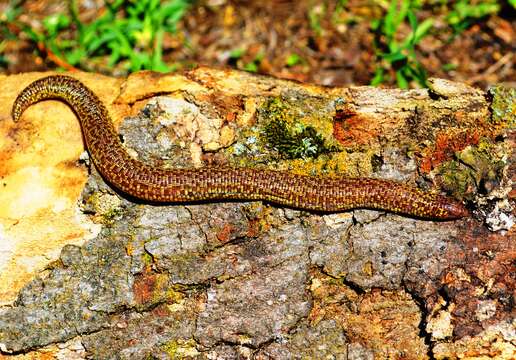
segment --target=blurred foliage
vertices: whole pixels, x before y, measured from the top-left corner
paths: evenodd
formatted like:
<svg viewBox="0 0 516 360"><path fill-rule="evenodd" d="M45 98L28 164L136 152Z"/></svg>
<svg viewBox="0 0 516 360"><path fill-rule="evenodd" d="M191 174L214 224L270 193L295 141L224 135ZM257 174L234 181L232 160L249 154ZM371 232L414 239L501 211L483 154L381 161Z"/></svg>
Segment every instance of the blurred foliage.
<svg viewBox="0 0 516 360"><path fill-rule="evenodd" d="M6 67L8 62L7 58L4 54L5 48L8 40L16 40L16 35L11 32L9 28L9 24L13 23L21 11L21 8L19 7L17 1L11 6L7 7L6 11L0 15L0 68Z"/></svg>
<svg viewBox="0 0 516 360"><path fill-rule="evenodd" d="M419 7L418 1L404 0L400 1L396 0L391 0L390 4L384 17L371 22L371 27L375 34L375 39L374 44L376 51L377 66L371 84L377 85L391 79L389 77L389 70L394 70L396 81L400 88L408 88L411 82L414 81L421 86L426 86L426 82L427 76L426 71L417 58L416 54L415 47L428 33L434 22L433 18L425 19L422 23L418 23L415 12ZM410 33L400 41L400 26L408 21L411 29Z"/></svg>
<svg viewBox="0 0 516 360"><path fill-rule="evenodd" d="M250 72L257 73L259 70L260 65L266 54L262 51L257 52L250 60L246 61L242 58L249 57L247 50L243 48L236 48L231 51L229 55L230 64L238 69Z"/></svg>
<svg viewBox="0 0 516 360"><path fill-rule="evenodd" d="M326 13L325 8L323 4L319 4L317 5L312 7L308 13L308 19L310 27L318 37L322 35L322 27L321 23L322 19L326 16Z"/></svg>
<svg viewBox="0 0 516 360"><path fill-rule="evenodd" d="M460 0L455 2L451 11L446 15L446 20L454 30L455 34L461 33L463 31L468 28L480 19L488 15L495 14L499 11L501 6L499 1L494 0L488 1L473 2L469 0ZM516 0L510 0L513 4L512 5L516 4Z"/></svg>
<svg viewBox="0 0 516 360"><path fill-rule="evenodd" d="M3 53L5 46L5 42L3 41L1 42L0 43L0 68L3 67L5 67L8 63L7 59Z"/></svg>
<svg viewBox="0 0 516 360"><path fill-rule="evenodd" d="M124 69L131 72L146 69L164 72L172 70L163 60L163 40L165 33L175 33L177 24L189 8L191 2L187 0L173 0L169 1L149 0L132 1L128 0L116 0L112 2L105 1L105 11L91 23L83 23L79 18L79 12L76 0L70 2L69 15L59 13L48 16L43 21L43 31L38 31L27 25L23 25L22 29L34 42L42 44L48 50L68 64L79 67L88 68L87 64L93 57L108 56L108 67L112 67L119 62L124 62ZM70 32L71 28L77 31Z"/></svg>
<svg viewBox="0 0 516 360"><path fill-rule="evenodd" d="M50 15L43 19L40 27L35 28L18 20L23 8L21 0L13 0L0 17L0 69L6 67L8 59L4 54L10 41L17 41L20 31L28 36L48 58L64 68L76 67L86 70L97 70L133 72L144 69L166 72L174 70L174 65L165 63L164 53L170 46L163 45L177 30L177 24L193 4L195 0L106 0L97 18L87 24L79 15L77 0L68 0L69 10L66 14L60 13ZM348 0L337 0L332 6L328 1L321 2L313 0L306 13L306 23L315 37L333 37L327 26L344 26L361 21L368 21L379 8L383 9L381 17L371 21L370 26L375 35L374 43L376 66L371 85L396 82L399 87L426 86L427 72L416 56L416 48L423 38L429 35L435 21L444 21L449 25L451 33L456 36L485 17L495 14L508 6L516 7L516 0L373 0L370 5L376 10L368 14L350 11ZM263 50L257 51L235 43L235 49L229 53L228 65L251 72L258 72L262 66L267 53ZM311 64L310 60L303 51L287 49L283 66L291 68L301 64ZM418 13L423 6L427 9L437 8L439 19L432 17L418 22ZM445 64L441 67L446 71L455 68L455 64Z"/></svg>

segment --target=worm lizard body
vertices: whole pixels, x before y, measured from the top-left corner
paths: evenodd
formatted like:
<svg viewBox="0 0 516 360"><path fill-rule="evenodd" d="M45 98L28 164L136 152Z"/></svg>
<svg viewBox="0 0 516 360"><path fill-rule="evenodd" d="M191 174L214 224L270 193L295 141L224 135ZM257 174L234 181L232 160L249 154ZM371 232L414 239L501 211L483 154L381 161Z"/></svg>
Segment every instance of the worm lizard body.
<svg viewBox="0 0 516 360"><path fill-rule="evenodd" d="M79 119L87 148L94 163L98 170L111 185L123 192L145 201L166 203L229 199L244 200L261 200L296 208L329 212L333 212L358 208L379 209L421 218L449 220L467 216L468 212L462 204L445 196L426 192L399 182L368 178L322 177L299 175L283 171L222 167L206 167L198 169L162 169L150 166L131 157L124 148L115 130L107 109L95 94L81 82L69 76L56 75L40 79L27 86L19 95L13 104L12 115L14 121L18 120L25 109L35 102L48 99L58 99L68 104L75 112Z"/></svg>

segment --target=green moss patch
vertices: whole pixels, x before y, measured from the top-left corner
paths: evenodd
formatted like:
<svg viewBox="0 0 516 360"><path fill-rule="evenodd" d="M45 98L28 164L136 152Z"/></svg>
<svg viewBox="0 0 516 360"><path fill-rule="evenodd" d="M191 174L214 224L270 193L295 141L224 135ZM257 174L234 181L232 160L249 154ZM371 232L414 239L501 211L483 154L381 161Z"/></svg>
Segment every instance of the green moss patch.
<svg viewBox="0 0 516 360"><path fill-rule="evenodd" d="M476 192L487 194L500 184L503 174L503 169L506 164L503 160L503 149L496 144L485 138L480 140L478 146L468 146L463 150L455 154L455 159L442 163L438 170L444 189L458 198L471 198Z"/></svg>
<svg viewBox="0 0 516 360"><path fill-rule="evenodd" d="M501 124L506 123L509 128L516 128L516 89L507 87L500 85L492 86L488 91L492 97L492 101L491 106L492 115L491 119L493 123L497 124Z"/></svg>
<svg viewBox="0 0 516 360"><path fill-rule="evenodd" d="M303 124L295 119L295 115L290 113L289 106L279 98L275 98L268 101L265 105L262 112L267 121L263 127L263 134L262 138L267 146L275 150L283 157L288 159L307 158L317 158L319 155L336 151L336 147L332 145L328 145L324 138L313 126Z"/></svg>

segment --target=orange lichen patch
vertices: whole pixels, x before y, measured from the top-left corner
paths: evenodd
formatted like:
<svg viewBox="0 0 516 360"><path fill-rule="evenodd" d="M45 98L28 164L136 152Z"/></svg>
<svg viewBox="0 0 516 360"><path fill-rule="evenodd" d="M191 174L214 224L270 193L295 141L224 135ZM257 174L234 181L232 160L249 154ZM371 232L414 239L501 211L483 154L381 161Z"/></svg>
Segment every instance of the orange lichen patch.
<svg viewBox="0 0 516 360"><path fill-rule="evenodd" d="M481 137L481 133L476 130L471 131L465 131L453 134L447 133L440 133L437 135L435 145L425 150L425 153L421 161L420 170L427 174L444 161L450 160L455 152L460 151L470 145L477 145Z"/></svg>
<svg viewBox="0 0 516 360"><path fill-rule="evenodd" d="M236 229L232 224L228 223L224 224L224 225L221 230L217 232L216 236L218 240L222 243L226 243L227 242L231 239L231 235Z"/></svg>
<svg viewBox="0 0 516 360"><path fill-rule="evenodd" d="M152 310L152 314L157 317L169 317L171 313L166 304L163 304L158 306Z"/></svg>
<svg viewBox="0 0 516 360"><path fill-rule="evenodd" d="M346 109L337 110L333 124L333 135L338 142L345 146L354 146L367 144L371 142L371 140L378 136L379 130L371 119L360 115L350 110Z"/></svg>
<svg viewBox="0 0 516 360"><path fill-rule="evenodd" d="M257 237L260 233L261 224L261 220L259 219L253 219L248 222L248 227L247 231L246 236L251 237Z"/></svg>
<svg viewBox="0 0 516 360"><path fill-rule="evenodd" d="M238 116L237 112L228 112L225 117L226 121L231 122L235 122L238 117Z"/></svg>
<svg viewBox="0 0 516 360"><path fill-rule="evenodd" d="M218 79L223 78L230 76L232 72L228 69L223 69L212 72L210 68L201 66L185 73L186 78L200 84L204 87L211 88ZM205 69L209 71L197 71L197 70Z"/></svg>
<svg viewBox="0 0 516 360"><path fill-rule="evenodd" d="M166 284L169 277L165 274L158 274L150 272L144 272L143 274L136 276L133 285L133 291L136 304L141 305L147 305L151 303L158 298L162 298L166 296Z"/></svg>
<svg viewBox="0 0 516 360"><path fill-rule="evenodd" d="M243 101L241 96L228 96L223 93L219 91L215 91L208 94L202 94L197 97L195 101L202 101L209 105L214 107L218 113L219 116L224 118L228 121L235 120L239 112L243 110L244 106Z"/></svg>
<svg viewBox="0 0 516 360"><path fill-rule="evenodd" d="M126 252L128 256L133 256L134 253L136 248L132 243L128 243L126 246Z"/></svg>
<svg viewBox="0 0 516 360"><path fill-rule="evenodd" d="M148 273L144 273L144 274L136 276L133 285L133 291L135 300L137 304L143 304L148 303L152 299L155 288L156 280L156 274Z"/></svg>

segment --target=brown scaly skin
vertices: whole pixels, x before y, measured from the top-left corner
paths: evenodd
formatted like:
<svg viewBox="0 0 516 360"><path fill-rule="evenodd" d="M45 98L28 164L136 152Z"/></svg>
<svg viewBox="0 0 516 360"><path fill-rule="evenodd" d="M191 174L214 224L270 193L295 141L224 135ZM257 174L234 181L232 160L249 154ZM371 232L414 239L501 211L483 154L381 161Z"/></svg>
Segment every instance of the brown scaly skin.
<svg viewBox="0 0 516 360"><path fill-rule="evenodd" d="M121 191L135 197L146 201L167 203L230 199L245 200L263 200L296 208L330 212L360 208L379 209L421 218L449 220L467 216L468 212L461 203L443 196L425 192L402 183L378 179L358 178L305 176L279 171L238 168L207 167L199 169L186 169L168 170L152 167L131 157L122 146L106 108L95 94L81 82L69 76L56 75L40 79L32 83L21 92L13 104L12 115L14 121L18 120L25 109L35 102L47 99L59 99L71 106L79 118L87 148L96 167L108 182Z"/></svg>

